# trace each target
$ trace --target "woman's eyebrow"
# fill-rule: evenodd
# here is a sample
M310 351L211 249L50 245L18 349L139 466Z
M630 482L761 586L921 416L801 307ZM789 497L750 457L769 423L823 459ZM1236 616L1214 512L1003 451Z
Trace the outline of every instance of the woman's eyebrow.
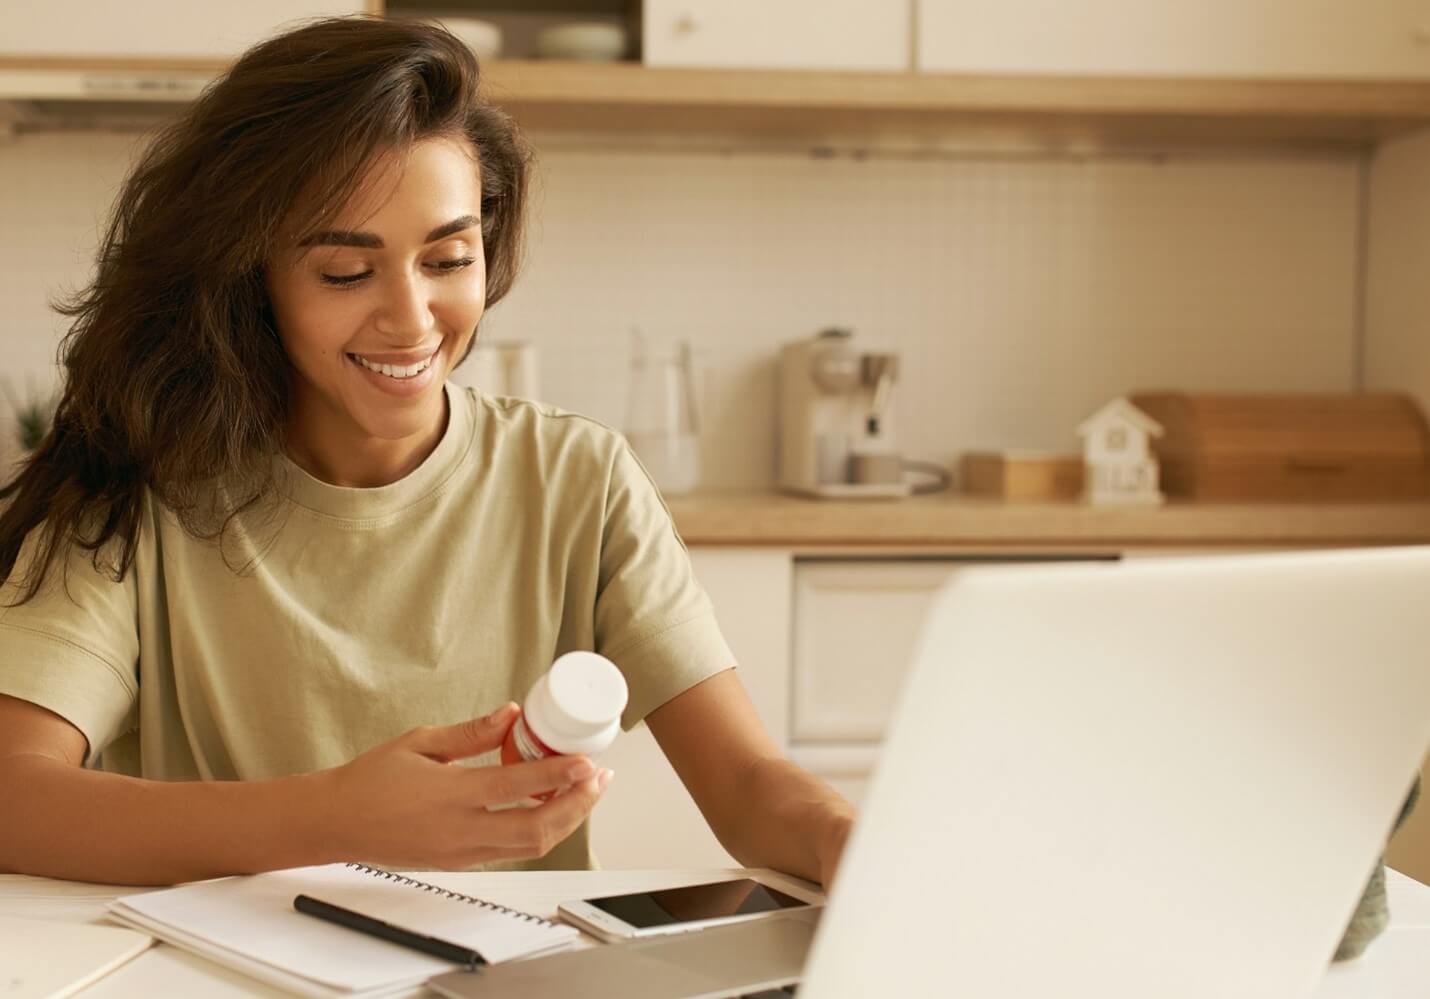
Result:
M430 231L425 239L424 243L431 243L463 230L480 224L480 219L473 215L463 215Z
M299 247L327 245L376 249L381 249L385 245L382 239L374 233L360 231L338 230L325 230L309 235L299 242ZM480 224L480 219L473 215L463 215L439 226L427 234L424 243L431 243L463 230Z

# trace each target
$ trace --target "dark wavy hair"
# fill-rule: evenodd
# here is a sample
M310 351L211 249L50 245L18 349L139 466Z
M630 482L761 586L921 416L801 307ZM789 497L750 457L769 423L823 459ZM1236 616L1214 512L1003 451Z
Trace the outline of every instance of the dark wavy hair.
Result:
M239 514L275 493L272 457L282 447L289 406L290 363L276 333L263 270L286 239L329 226L377 156L431 137L466 137L478 158L488 306L508 293L520 261L530 154L509 117L478 97L479 66L468 48L445 30L415 22L359 16L318 20L254 46L178 119L158 133L124 183L103 235L94 282L55 309L74 321L59 347L65 380L51 431L0 495L0 580L11 577L27 535L39 530L17 602L32 599L57 559L65 566L74 546L89 552L95 568L121 580L133 563L146 488L197 538L218 539Z

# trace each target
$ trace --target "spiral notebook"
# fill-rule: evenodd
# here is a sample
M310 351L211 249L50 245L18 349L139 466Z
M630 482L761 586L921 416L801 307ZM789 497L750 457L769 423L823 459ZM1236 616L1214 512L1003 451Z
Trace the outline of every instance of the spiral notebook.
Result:
M424 935L476 950L491 964L567 947L580 935L577 930L411 878L359 864L330 864L210 881L125 897L109 906L110 917L190 951L294 993L318 997L342 996L371 999L412 992L431 976L453 970L449 962L298 913L293 908L293 898L301 893Z

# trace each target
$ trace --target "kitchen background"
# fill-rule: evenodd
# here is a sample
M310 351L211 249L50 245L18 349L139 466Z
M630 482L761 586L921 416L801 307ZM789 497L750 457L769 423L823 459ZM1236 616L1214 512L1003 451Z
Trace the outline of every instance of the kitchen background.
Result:
M834 324L854 329L867 349L896 350L904 360L895 393L901 449L949 465L964 450L1035 449L1077 454L1076 424L1109 399L1138 388L1253 392L1402 390L1430 405L1430 9L1419 0L1306 5L1303 0L1211 0L1196 6L1140 0L824 0L644 0L648 25L671 24L666 66L690 43L689 64L733 68L705 79L707 93L648 112L678 128L536 128L537 171L526 269L512 294L483 321L486 340L526 340L538 348L541 398L622 427L630 388L633 326L659 344L691 343L702 404L700 495L674 510L767 726L789 753L857 799L875 759L907 649L931 593L970 558L1123 554L1430 540L1424 505L1202 510L1188 503L1142 518L1093 515L1072 504L1013 515L1008 506L803 504L796 513L763 497L775 482L776 357L782 345ZM55 385L54 352L64 327L47 302L86 281L101 224L143 133L109 114L5 106L4 92L34 53L132 62L125 47L199 38L208 18L261 20L364 3L252 0L242 8L131 0L122 24L84 16L81 0L20 0L0 30L0 339L13 392ZM677 790L657 800L649 788L675 780L640 730L617 748L618 781L595 830L604 861L614 866L699 866L727 860ZM1047 106L988 136L923 127L892 141L841 70L880 61L897 92L901 75L949 71L1012 75L1006 94L1041 93ZM1035 83L1041 73L1134 74L1103 106L1147 106L1161 138L1103 142L1081 121L1061 129L1068 98ZM811 90L775 86L790 124L802 126L821 85L854 126L814 140L801 127L782 135L741 87L743 66L823 73ZM1352 119L1360 100L1413 123L1382 142L1349 140L1318 120ZM682 127L724 100L764 125L755 135ZM1395 862L1430 878L1430 809L1423 807ZM512 65L495 75L520 95L583 87ZM1231 95L1197 80L1230 77L1307 78L1283 96L1253 84ZM1231 142L1242 99L1300 137L1279 141L1250 121ZM562 20L625 8L624 0L549 0ZM1377 64L1372 33L1390 28L1397 56ZM532 4L453 0L467 15ZM0 406L4 459L15 456L9 406ZM954 12L989 31L937 30ZM1044 28L999 49L986 35ZM1374 95L1347 79L1367 76L1390 81ZM1139 90L1138 77L1174 77L1171 97L1154 82ZM520 23L507 40L528 45L533 24ZM27 43L7 46L7 32L28 23ZM575 101L566 118L607 114ZM1057 63L1057 50L1081 47L1080 61ZM620 91L622 80L592 75L593 85ZM643 100L662 83L631 80Z

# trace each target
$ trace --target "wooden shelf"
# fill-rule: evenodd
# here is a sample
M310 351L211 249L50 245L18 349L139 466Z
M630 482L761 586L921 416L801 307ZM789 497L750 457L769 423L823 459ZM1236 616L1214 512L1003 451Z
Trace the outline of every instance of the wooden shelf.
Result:
M1204 504L1177 501L1158 508L1089 507L1080 503L1006 503L948 493L895 501L815 500L764 492L700 493L671 499L669 505L680 533L688 544L809 548L828 546L874 549L907 548L914 550L966 549L1115 550L1126 548L1160 548L1344 546L1430 543L1430 503L1283 504Z
M487 93L535 132L611 136L738 136L793 143L890 140L934 145L949 140L1013 138L1043 145L1230 145L1368 148L1389 137L1430 125L1430 81L1221 80L1217 79L1038 77L652 68L632 63L602 64L499 60L485 67ZM119 60L0 57L0 99L32 101L185 100L225 65L202 60Z
M668 69L626 64L593 65L508 61L491 64L487 91L531 129L612 133L737 134L805 141L853 137L935 141L945 139L1010 137L1052 144L1255 144L1370 147L1389 137L1430 124L1430 82L1354 82L957 76L904 73L858 73Z

